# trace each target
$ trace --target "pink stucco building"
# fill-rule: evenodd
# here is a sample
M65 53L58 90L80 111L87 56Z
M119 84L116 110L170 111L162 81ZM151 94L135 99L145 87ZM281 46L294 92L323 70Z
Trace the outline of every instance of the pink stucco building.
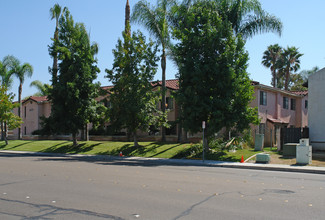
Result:
M21 126L22 131L22 135L31 135L33 131L40 129L41 129L40 118L42 116L49 117L51 112L51 105L46 96L40 97L39 97L32 96L27 99L23 101L21 111L21 117L23 121L23 123ZM18 129L14 129L9 137L10 138L18 139ZM18 115L18 108L15 108L14 111L15 114Z
M289 92L275 88L252 81L252 84L254 88L254 98L251 103L251 107L257 107L260 123L258 126L251 126L253 138L257 132L264 134L264 143L266 146L275 145L279 146L280 140L280 127L304 127L308 126L308 92ZM47 99L47 97L33 97L33 96L23 101L21 116L24 122L21 127L23 136L27 136L32 134L32 132L41 128L40 119L41 115L47 117L51 114L51 105ZM175 122L178 116L177 104L172 97L172 91L178 91L178 80L166 80L167 93L166 96L166 101L168 112L168 119L173 125L173 127L169 129L167 135L169 136L168 140L177 140L177 135L179 130ZM97 101L103 101L104 98L108 98L111 86L101 88L107 91L107 95L98 98ZM154 90L161 86L161 82L151 84ZM14 139L18 137L18 129L14 129L13 134ZM17 108L13 111L17 114Z
M251 107L257 107L260 120L260 124L257 126L252 126L253 134L260 133L264 134L264 143L268 146L273 145L277 145L279 149L280 137L280 127L308 127L308 91L297 92L293 92L281 90L276 88L264 85L253 81L252 84L254 87L254 99L251 103Z

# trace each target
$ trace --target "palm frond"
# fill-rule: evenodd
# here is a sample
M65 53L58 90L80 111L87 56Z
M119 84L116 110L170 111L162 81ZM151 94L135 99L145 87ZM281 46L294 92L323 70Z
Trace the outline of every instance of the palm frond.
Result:
M131 18L131 22L139 24L144 26L153 37L157 40L159 44L161 44L164 49L170 40L169 28L168 19L168 12L172 5L176 4L176 0L158 0L157 7L153 7L145 0L141 0L133 7L133 12Z
M239 32L245 39L250 38L255 35L261 33L265 33L270 32L277 33L280 37L282 33L283 26L280 20L274 16L265 13L265 14L260 16L252 15L248 15L241 27L239 30Z

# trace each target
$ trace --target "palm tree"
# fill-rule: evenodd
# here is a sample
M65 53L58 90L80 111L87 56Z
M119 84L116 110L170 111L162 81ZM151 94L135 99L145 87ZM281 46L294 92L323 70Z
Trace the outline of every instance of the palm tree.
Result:
M153 7L145 0L141 0L137 2L133 9L133 12L131 17L131 21L143 25L162 47L161 63L162 73L162 104L161 106L164 114L166 110L166 55L167 57L166 51L170 45L170 27L168 21L169 11L172 6L176 4L174 0L157 0L157 6ZM162 127L162 141L166 140L165 134L166 135L165 127Z
M38 92L33 95L34 96L47 96L49 92L49 90L51 87L51 85L44 83L44 85L41 81L37 80L35 80L30 83L30 87L34 87L37 88Z
M273 32L281 35L283 26L280 20L276 17L267 13L267 12L263 10L261 5L258 0L209 0L211 1L215 1L218 8L216 9L224 20L230 22L236 35L240 34L244 39L251 38L257 34L269 32ZM183 6L190 7L192 3L196 2L201 0L183 0Z
M276 45L270 45L267 49L263 54L262 63L264 66L271 69L272 77L272 81L271 83L273 87L277 87L277 82L278 74L277 74L279 67L279 61L281 57L282 49L278 44L274 44Z
M280 70L281 70L285 78L284 89L287 90L288 90L289 85L290 81L290 77L292 73L292 72L296 72L300 67L300 57L304 54L302 54L298 52L298 48L294 47L287 47L283 52L281 56L281 60L282 66Z
M19 83L18 94L18 99L20 106L19 104L18 111L18 115L20 118L21 114L21 110L22 102L21 98L22 92L22 86L25 80L25 77L31 77L33 73L33 67L28 63L21 64L21 63L16 57L12 56L8 56L8 64L11 74L15 75L19 80L20 84ZM21 129L19 127L18 135L18 139L21 139L22 135L21 133Z
M13 81L12 78L12 73L8 71L7 62L7 57L5 57L2 62L0 60L0 79L1 85L6 86L9 90L11 86Z
M59 27L59 19L66 9L66 7L62 8L59 4L55 4L50 10L50 12L51 20L55 19L56 21L56 26L54 34L54 41L58 41ZM53 58L52 76L52 84L55 85L57 81L58 63L58 56L56 52L55 52L52 54Z

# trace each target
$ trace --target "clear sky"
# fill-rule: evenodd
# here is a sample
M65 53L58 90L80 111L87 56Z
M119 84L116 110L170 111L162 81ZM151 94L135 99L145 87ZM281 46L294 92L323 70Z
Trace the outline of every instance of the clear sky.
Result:
M53 64L48 52L48 47L51 43L55 27L55 21L50 19L49 10L55 3L68 7L76 22L83 22L91 35L91 40L99 43L98 66L101 71L98 78L102 85L111 85L105 77L105 68L111 68L113 60L112 52L124 28L124 15L126 0L20 0L0 0L1 5L0 10L1 31L0 38L0 60L7 55L14 55L22 62L28 62L35 68L32 78L26 79L23 88L23 97L30 96L37 90L28 86L32 80L39 80L45 83L50 83L50 75L47 68ZM266 11L280 18L284 26L283 35L280 37L272 33L258 35L247 41L246 48L250 56L248 71L252 80L258 81L263 84L269 85L271 80L271 71L261 65L262 55L269 45L277 43L282 47L295 46L299 48L299 52L304 54L301 59L301 70L310 69L315 66L322 68L325 66L325 44L324 40L325 32L321 24L325 21L325 0L259 0ZM170 60L167 64L167 79L173 79L177 70ZM11 91L17 94L18 86L18 80L14 78L14 84ZM132 30L139 29L145 31L143 27L133 25ZM131 10L133 6L138 0L130 0ZM160 67L155 79L161 79ZM147 0L155 5L157 0Z

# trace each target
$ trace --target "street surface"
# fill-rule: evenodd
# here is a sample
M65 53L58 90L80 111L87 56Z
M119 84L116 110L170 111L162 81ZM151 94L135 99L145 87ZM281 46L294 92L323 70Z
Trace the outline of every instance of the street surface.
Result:
M91 158L34 156L0 153L0 219L6 220L17 219L143 219L155 220L214 219L325 219L325 175L240 169L194 166L174 166L151 162L135 161L127 161L118 159L96 160Z

